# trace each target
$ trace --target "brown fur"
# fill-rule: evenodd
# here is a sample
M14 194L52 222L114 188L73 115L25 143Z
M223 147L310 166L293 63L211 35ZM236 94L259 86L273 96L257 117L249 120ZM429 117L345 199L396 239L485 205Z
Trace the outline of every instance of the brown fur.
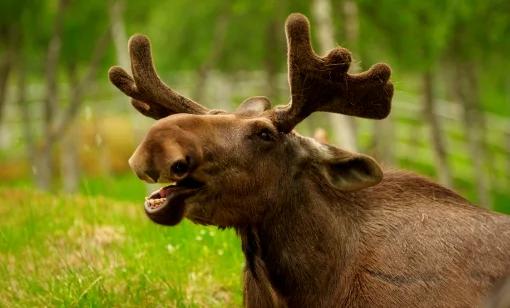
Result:
M260 282L267 288L273 288L289 307L474 307L480 305L485 295L497 280L510 274L510 218L492 213L473 206L452 192L415 175L398 171L389 171L379 185L352 193L339 193L333 190L325 197L313 189L299 189L313 201L304 206L297 204L286 204L284 213L273 215L272 219L265 218L256 230L259 245L253 250L259 253L253 258L260 259L260 269L248 270L262 273L267 272L271 284ZM298 199L308 199L305 195Z
M292 100L289 105L272 109L268 99L261 97L248 98L234 113L209 110L179 95L161 82L152 65L148 40L140 35L130 40L133 78L120 68L110 69L110 78L115 85L134 99L133 104L142 114L158 119L129 161L133 171L144 181L177 182L174 192L178 197L158 211L147 213L155 222L171 225L177 224L185 217L196 223L234 228L240 237L246 261L244 277L244 302L247 307L469 307L481 305L490 288L499 280L510 274L510 218L475 207L453 192L417 175L400 171L383 171L372 158L319 143L292 132L292 128L313 111L328 111L382 119L389 111L393 88L389 80L389 68L381 64L360 75L346 75L350 60L348 51L338 48L322 59L310 47L308 23L304 15L294 14L288 18L289 72ZM183 184L185 180L203 184L192 188ZM186 167L178 172L176 164Z

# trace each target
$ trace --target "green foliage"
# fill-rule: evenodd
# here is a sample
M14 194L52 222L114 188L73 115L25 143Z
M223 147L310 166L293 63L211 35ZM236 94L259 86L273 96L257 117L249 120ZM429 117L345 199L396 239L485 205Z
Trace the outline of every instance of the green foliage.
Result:
M24 14L29 10L38 8L38 2L40 1L34 0L6 0L0 2L0 12L2 12L2 17L0 20L0 29L4 29L9 26L13 24L17 24Z
M427 70L436 63L445 47L451 26L454 11L453 2L436 0L430 1L382 1L378 2L363 0L359 0L359 6L367 16L363 20L363 45L366 50L372 48L374 43L386 46L398 61L397 65L408 70Z
M106 32L110 31L108 17L108 1L100 0L91 0L87 1L72 1L66 6L65 13L62 41L62 61L64 65L78 65L82 63L86 65L90 59L96 40Z

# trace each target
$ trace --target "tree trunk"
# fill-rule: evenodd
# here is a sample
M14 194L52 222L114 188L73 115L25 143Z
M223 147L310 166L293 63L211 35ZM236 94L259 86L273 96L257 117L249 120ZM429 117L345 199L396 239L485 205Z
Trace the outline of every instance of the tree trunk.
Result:
M481 112L479 103L478 82L477 77L472 63L455 63L455 69L454 88L458 99L462 105L463 109L463 122L473 167L474 180L478 196L478 201L481 207L491 208L491 200L489 184L489 179L487 170L486 149L484 138L485 125L482 110Z
M373 122L373 134L374 156L377 160L385 165L395 165L395 154L393 150L395 141L394 134L394 126L392 120L392 115L382 120L377 120ZM345 21L345 31L346 39L352 47L354 51L358 50L359 45L359 25L358 8L356 2L353 0L344 0L343 5L343 9ZM362 71L359 62L355 61L351 65L351 69L355 72ZM355 53L354 56L357 58Z
M38 150L39 154L37 156L37 162L35 170L35 175L37 187L44 190L49 190L52 188L54 175L53 170L54 166L53 161L53 146L50 147L48 143L44 143Z
M447 154L445 142L441 130L440 120L436 111L434 99L434 82L432 73L428 71L422 74L424 115L430 130L430 138L432 142L438 178L440 183L448 187L452 187L451 174L447 158Z
M395 154L393 150L395 141L394 142L394 137L393 124L390 116L383 120L375 120L373 123L373 155L377 160L379 162L385 165L390 166L395 164Z
M8 131L4 130L3 123L5 116L5 111L6 107L8 83L18 50L20 41L19 38L17 24L12 24L8 26L5 37L0 43L5 46L0 46L4 50L0 59L0 148L8 147Z
M2 125L4 116L5 104L7 93L7 84L12 66L14 55L15 50L12 50L16 47L8 43L7 48L2 55L0 62L0 128Z
M80 171L79 151L80 139L80 135L78 129L74 123L68 130L68 134L65 135L61 142L60 150L61 150L60 156L61 164L62 187L65 192L69 193L73 193L77 192L79 187Z
M41 148L38 156L37 173L37 186L42 189L47 190L51 188L54 176L53 173L54 168L53 163L53 143L51 139L57 103L58 94L57 83L58 63L60 58L61 44L62 27L65 10L68 0L59 0L53 26L53 32L48 46L45 72L46 88L46 92L43 105L44 137L46 140Z
M54 130L49 138L50 143L55 142L62 137L61 152L61 163L64 191L72 193L77 191L79 184L80 169L79 158L79 133L74 124L84 99L84 94L89 87L96 75L100 60L105 53L109 42L110 35L109 31L105 31L104 34L97 39L90 61L87 65L88 69L84 76L80 79L78 78L75 65L68 66L68 76L70 88L69 93L70 93L69 104L62 116L59 124L55 125L56 129Z
M360 63L355 59L359 59L357 52L359 49L359 24L358 7L355 1L351 0L344 0L342 4L341 10L343 14L344 18L344 24L343 22L346 47L351 51L353 60L349 68L349 73L359 73L362 69ZM357 134L357 122L355 117L347 116L346 120L351 128L354 139L354 145L356 146L357 142L356 138Z
M77 191L79 184L79 178L80 174L79 165L79 139L80 135L74 124L70 122L66 127L66 132L63 136L60 146L60 156L61 166L62 186L63 190L68 193L73 193ZM68 69L68 74L70 90L70 100L69 102L70 106L77 106L81 105L82 97L81 91L77 91L78 79L76 75L76 70L75 66L70 66Z
M278 53L276 51L280 45L278 28L279 24L276 19L272 19L269 23L267 27L266 36L266 46L265 65L266 77L268 93L269 98L274 101L279 101L278 82L277 78L278 70L278 61L277 57Z
M97 70L99 66L100 62L106 51L109 43L110 34L109 31L105 31L96 41L91 58L87 66L88 70L80 80L76 75L74 64L68 67L69 79L71 85L70 92L70 102L68 106L62 114L59 122L53 125L53 129L48 139L50 143L54 143L61 137L66 134L68 128L76 118L83 102L83 95L90 86L96 76Z
M359 25L358 6L354 0L343 0L342 10L344 18L344 29L345 39L347 44L347 48L353 53L353 59L358 59L357 55L359 40ZM353 73L361 72L361 67L357 61L353 61L350 66L349 71Z
M125 24L123 19L123 15L125 4L124 0L110 0L109 13L111 25L111 36L115 47L117 62L121 66L129 71L130 71L130 65L128 55L126 52L126 48L128 40L126 34L125 28Z
M329 0L314 0L312 3L312 12L316 24L315 28L321 52L324 53L336 46L334 35L333 23L330 15L331 9L331 5ZM350 122L348 116L330 113L328 115L330 123L334 131L333 140L334 143L347 150L356 151L357 149L354 127Z
M26 96L27 92L26 83L26 70L23 64L23 58L22 60L18 54L17 61L17 95L16 99L19 112L22 124L22 129L25 145L26 158L33 172L35 164L35 149L36 149L34 141L31 113L29 105Z

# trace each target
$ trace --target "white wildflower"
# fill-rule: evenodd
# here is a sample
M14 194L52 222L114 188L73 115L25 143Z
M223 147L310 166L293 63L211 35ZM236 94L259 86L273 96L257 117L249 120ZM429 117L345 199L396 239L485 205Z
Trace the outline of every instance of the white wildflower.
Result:
M176 247L171 244L169 244L166 246L168 253L170 253L171 254L175 252L176 248Z

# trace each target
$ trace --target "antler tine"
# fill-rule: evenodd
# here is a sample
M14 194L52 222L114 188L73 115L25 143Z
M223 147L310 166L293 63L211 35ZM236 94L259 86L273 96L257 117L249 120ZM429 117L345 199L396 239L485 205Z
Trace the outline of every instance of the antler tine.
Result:
M384 118L390 113L393 90L393 86L389 80L391 69L386 64L377 64L365 72L358 74L347 74L351 61L351 54L347 49L338 47L330 51L326 57L320 57L314 52L310 42L310 27L307 18L301 14L293 13L286 20L286 30L288 50L288 76L291 93L291 101L288 105L274 110L273 121L280 131L289 132L302 120L315 111L325 111L367 118L380 119Z
M208 109L170 89L159 77L155 70L152 59L149 39L142 35L135 35L130 38L128 45L131 59L132 77L123 69L117 66L113 67L109 70L109 77L111 82L124 93L132 98L132 105L144 115L157 119L176 113L203 114L207 113Z

